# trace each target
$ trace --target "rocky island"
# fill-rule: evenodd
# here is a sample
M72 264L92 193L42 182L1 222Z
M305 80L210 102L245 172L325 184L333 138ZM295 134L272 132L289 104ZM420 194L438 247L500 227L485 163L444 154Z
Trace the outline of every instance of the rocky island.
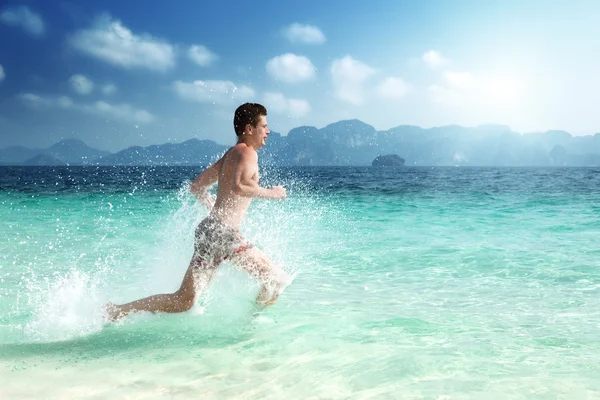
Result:
M389 155L381 155L375 158L372 162L372 166L403 166L405 162L405 160L396 154L391 154Z
M424 129L417 126L403 125L379 132L372 126L355 119L341 121L319 128L312 126L295 127L285 135L272 131L260 158L262 164L266 166L384 166L388 168L400 168L404 166L557 166L600 167L600 134L575 136L565 131L518 133L503 125L481 125L476 127L444 126ZM64 139L50 147L34 148L19 146L0 147L0 165L32 165L36 166L85 165L184 166L207 166L227 150L229 146L205 139L193 138L182 142L130 146L114 153L90 147L79 139ZM6 137L17 137L17 132L0 135L6 142ZM406 156L404 162L399 154Z

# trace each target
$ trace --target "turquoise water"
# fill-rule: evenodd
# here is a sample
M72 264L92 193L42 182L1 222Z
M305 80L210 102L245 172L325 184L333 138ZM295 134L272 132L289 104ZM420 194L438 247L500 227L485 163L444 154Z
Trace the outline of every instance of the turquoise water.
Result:
M355 168L266 169L263 184L284 183L290 197L284 202L254 201L242 229L244 234L295 278L276 305L257 315L252 303L259 287L248 277L225 262L209 290L188 313L173 315L138 315L105 327L100 309L106 301L123 302L177 288L191 256L193 229L207 212L185 192L185 184L198 170L182 168L73 168L69 169L1 168L0 173L0 232L4 238L0 243L0 398L98 398L402 399L600 399L600 169Z

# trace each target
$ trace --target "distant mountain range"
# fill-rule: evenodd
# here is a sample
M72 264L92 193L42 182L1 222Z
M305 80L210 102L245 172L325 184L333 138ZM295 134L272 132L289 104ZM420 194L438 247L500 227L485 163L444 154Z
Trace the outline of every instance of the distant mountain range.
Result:
M590 136L574 136L564 131L553 131L523 134L511 131L509 127L498 125L486 125L475 127L448 126L425 129L415 126L400 126L384 131L378 131L373 127L359 120L344 120L319 129L311 126L293 128L286 137L273 131L267 141L267 146L260 151L262 163L284 166L368 166L377 157L384 154L396 154L405 160L405 165L412 166L600 166L600 133ZM111 153L92 148L79 140L67 138L46 149L33 149L17 146L0 149L0 165L207 165L228 148L209 140L192 139L178 144L169 143L144 147L134 146L115 153Z
M46 149L32 149L20 146L14 146L0 149L0 164L7 165L57 165L80 164L91 164L93 161L110 154L109 152L91 148L81 141L76 139L67 139L59 142Z

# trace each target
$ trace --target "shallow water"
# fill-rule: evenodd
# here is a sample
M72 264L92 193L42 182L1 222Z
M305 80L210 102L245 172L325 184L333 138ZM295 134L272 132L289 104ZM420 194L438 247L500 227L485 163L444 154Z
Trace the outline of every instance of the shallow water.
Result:
M106 301L122 302L177 289L192 252L192 233L207 212L188 195L184 184L199 171L192 168L0 168L0 230L4 239L0 246L0 398L218 398L387 399L600 399L600 169L454 168L316 168L266 169L261 178L264 185L284 183L289 193L285 202L254 201L242 230L244 235L295 277L276 305L256 315L252 301L259 287L248 277L225 262L210 288L190 312L174 315L137 315L115 325L104 325L100 309Z

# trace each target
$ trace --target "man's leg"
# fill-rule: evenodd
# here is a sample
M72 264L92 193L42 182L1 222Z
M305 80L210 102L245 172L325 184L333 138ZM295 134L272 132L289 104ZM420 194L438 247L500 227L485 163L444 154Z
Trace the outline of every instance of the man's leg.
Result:
M235 254L229 260L240 268L246 271L261 283L261 289L256 300L259 305L273 305L285 287L291 283L291 277L271 261L262 251L255 247L252 247Z
M216 271L216 267L205 268L203 265L198 268L193 268L199 264L196 264L193 259L187 270L180 287L176 292L168 294L160 294L151 296L122 305L108 304L107 311L110 320L117 320L127 315L132 312L137 312L141 311L175 313L187 311L193 306L196 299L196 295L201 293L205 290Z

